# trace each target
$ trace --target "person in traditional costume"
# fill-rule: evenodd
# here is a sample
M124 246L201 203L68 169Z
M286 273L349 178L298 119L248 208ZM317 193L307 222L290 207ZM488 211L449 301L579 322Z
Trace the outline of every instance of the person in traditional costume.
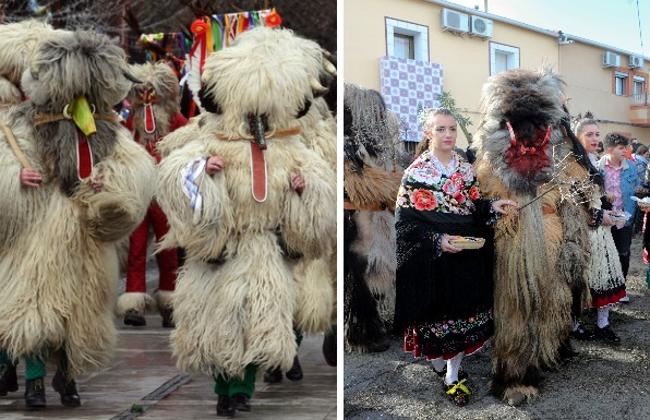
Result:
M42 408L46 405L44 385L45 359L55 355L60 364L52 384L64 405L78 406L80 402L73 379L80 374L105 367L110 361L116 338L113 316L118 275L115 242L128 235L142 219L153 192L154 162L120 124L112 107L126 96L133 77L129 74L123 50L107 37L88 32L61 32L47 36L39 42L23 74L20 86L29 99L12 109L4 122L8 129L0 136L0 163L3 173L0 189L3 195L13 200L2 200L0 230L0 282L3 292L0 302L0 346L13 361L24 357L35 362L27 367L25 398L27 408Z
M397 197L395 222L397 241L397 278L394 328L396 332L404 332L404 350L432 361L434 370L444 378L444 393L459 406L467 404L471 394L466 375L459 371L462 360L482 348L493 333L492 304L493 235L490 225L515 202L499 199L483 200L472 166L454 152L458 124L449 110L442 108L432 111L424 122L424 139L419 148L420 154L405 171ZM480 249L462 249L457 242L484 243Z
M0 114L3 114L0 121L8 121L7 117L12 114L11 108L19 104L25 99L19 83L23 72L28 65L39 40L44 39L55 30L48 24L32 20L26 20L21 22L0 25L0 49L2 53L0 57ZM16 368L16 362L4 350L0 350L0 396L19 390ZM26 356L27 376L35 376L31 373L38 370L40 365L38 360ZM0 126L5 134L10 131L4 122L0 122Z
M304 114L298 119L303 135L301 136L307 147L314 151L330 165L332 175L336 175L336 121L324 97L335 86L336 68L331 61L332 57L314 41L286 32L275 35L283 37L281 42L291 45L292 50L303 55L303 63L308 74L313 95L304 109ZM328 280L332 287L332 297L336 297L336 238L334 236L323 242L322 252L315 258L299 258L292 267L294 277L299 278L298 283L301 288L318 287ZM336 350L335 339L336 307L335 302L330 303L322 301L302 302L299 306L304 311L313 313L331 307L331 328L323 325L296 325L295 332L298 345L302 342L304 331L325 331L323 354L328 364L335 363ZM303 379L303 373L297 354L292 366L284 375L291 381L297 381ZM266 383L279 383L283 377L283 370L278 367L266 371L263 378ZM297 319L325 319L324 315L305 317L297 313ZM336 177L327 180L332 187L336 188ZM335 211L333 204L330 211ZM303 293L303 297L311 294Z
M607 152L598 162L597 166L604 178L604 191L610 199L614 211L621 214L627 213L628 218L624 224L617 224L611 228L611 233L618 252L624 278L627 278L630 262L630 250L633 232L633 227L637 206L633 198L640 189L641 184L638 177L636 166L632 160L628 158L629 140L625 135L618 133L607 133L604 142ZM626 303L630 301L626 294L618 301Z
M396 166L393 143L399 137L399 124L397 118L387 109L379 92L346 83L344 95L344 295L345 345L349 351L374 352L386 351L390 344L387 333L388 322L392 322L394 307L396 258L395 253L395 237L394 206L403 171Z
M518 70L504 72L490 78L482 89L482 120L475 138L477 174L483 194L487 197L508 198L518 203L519 210L503 217L495 224L494 305L495 330L492 342L492 393L512 405L516 405L537 394L542 370L557 366L562 356L570 354L572 289L583 297L589 295L578 291L588 290L589 255L591 248L585 211L572 197L575 189L589 183L584 167L578 163L573 153L573 145L561 124L567 116L562 104L565 100L562 80L548 68L540 71Z
M131 112L125 126L134 134L135 140L144 147L151 156L159 163L161 159L160 153L156 150L156 146L163 137L186 124L188 120L180 113L178 80L173 70L166 62L156 62L130 66L132 74L143 82L134 85L127 98L131 104ZM123 319L125 325L142 326L146 325L145 313L147 308L153 306L153 299L146 292L146 274L147 246L149 235L149 227L153 229L156 238L159 242L169 229L166 217L154 199L149 207L143 221L130 236L125 292L118 298L118 313ZM178 265L177 249L173 248L160 250L155 254L159 270L159 285L155 295L157 307L162 317L162 326L169 328L173 327L171 295L175 287Z
M218 415L232 416L238 411L250 411L256 371L279 367L285 371L290 369L295 359L297 348L294 326L307 333L312 326L330 327L334 300L331 277L318 275L307 288L292 269L297 260L319 258L325 242L336 236L336 214L330 204L336 201L331 167L321 156L307 146L299 123L314 95L302 53L291 50L285 38L293 36L288 30L256 28L238 36L232 45L211 55L206 61L202 78L204 85L200 96L205 111L194 127L198 133L182 146L173 149L160 163L157 198L169 221L170 229L161 246L181 246L186 249L187 259L172 297L176 327L171 336L173 353L181 370L204 372L214 376Z
M625 294L625 281L617 251L610 229L614 224L610 217L612 206L604 194L604 179L597 169L598 159L596 154L600 140L600 132L598 124L594 119L585 118L578 121L574 133L585 151L585 155L590 159L586 163L591 170L589 175L593 185L593 192L586 202L589 209L589 234L591 245L589 265L589 290L591 297L591 306L597 310L596 328L593 332L581 325L577 318L582 308L573 309L575 317L573 324L572 337L581 340L588 340L595 337L614 343L620 342L620 338L616 335L609 325L609 312L611 305L616 304Z

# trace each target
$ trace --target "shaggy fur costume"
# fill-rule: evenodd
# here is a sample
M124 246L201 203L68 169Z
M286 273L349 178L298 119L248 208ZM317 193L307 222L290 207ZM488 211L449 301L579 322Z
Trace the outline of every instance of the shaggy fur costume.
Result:
M394 308L396 260L394 217L392 210L403 173L394 170L393 155L393 144L399 132L378 92L346 84L344 107L345 155L344 173L346 198L355 210L345 210L344 220L345 298L345 329L346 345L351 349L362 351L374 351L385 349L385 321L392 320Z
M334 188L336 184L336 121L322 96L333 86L336 69L327 59L321 48L315 42L293 35L291 31L274 31L273 35L277 41L292 49L294 54L300 54L304 73L302 75L311 87L311 94L307 94L297 116L302 132L300 138L307 147L315 151L330 165L332 178L328 181ZM322 242L322 250L318 258L302 258L292 263L292 271L297 279L299 304L297 308L304 313L296 313L297 328L306 333L312 333L324 331L336 321L336 236ZM205 123L203 114L192 120L185 126L169 134L156 147L163 157L192 140L198 133ZM258 30L237 39L238 43L253 46L263 41L268 35L268 30ZM331 284L333 291L327 292L320 288L326 278ZM331 316L329 320L321 315L327 308L331 308ZM335 212L335 203L327 203L331 206L330 211ZM304 325L300 320L312 320Z
M322 49L317 43L291 34L289 31L275 35L283 38L282 42L295 45L291 49L304 55L303 61L312 89L312 99L306 98L304 106L300 113L306 114L298 119L303 133L301 137L309 149L314 151L330 165L333 177L327 180L332 187L336 189L336 121L323 97L329 89L336 88L336 70L333 64L329 62ZM294 264L293 273L298 283L298 311L295 315L296 327L302 331L309 333L325 331L336 322L336 239L335 234L327 241L323 241L322 253L316 258L302 258ZM326 280L331 284L332 292L325 294L321 290L319 298L319 288ZM326 310L331 307L331 315L328 320L321 311ZM304 324L299 320L320 320L320 323ZM335 212L335 203L327 203L330 212ZM250 37L247 42L259 42L255 37ZM264 36L261 31L259 36Z
M21 91L18 89L23 71L28 65L35 51L39 41L46 38L56 31L50 25L34 20L27 20L25 21L0 25L0 65L0 99L9 98L16 98L18 103L21 98Z
M157 155L156 143L170 132L176 126L175 122L185 123L185 118L180 115L179 92L178 80L172 68L165 62L130 65L131 73L143 83L134 84L129 93L127 98L131 104L131 116L127 122L127 126L135 133L136 140L140 143L153 155ZM159 290L155 302L148 293L136 291L129 291L124 293L119 297L117 307L117 315L124 316L127 310L135 310L141 315L157 306L161 309L171 307L171 292ZM152 134L145 131L145 99L151 99L151 111L155 126L155 130ZM127 276L127 290L134 285L135 279L131 277L134 273L130 272ZM122 242L119 246L129 248L129 242ZM148 94L153 94L154 98L143 98ZM171 277L170 272L165 274Z
M110 360L116 337L112 314L118 277L117 259L114 242L130 233L143 217L153 192L154 165L147 153L134 143L128 132L116 122L96 120L97 133L89 137L95 162L92 176L80 182L76 172L77 131L73 121L63 120L34 126L33 119L37 113L60 114L65 106L79 96L85 96L99 114L110 114L112 106L126 95L131 84L125 77L126 63L123 51L106 37L87 32L65 32L48 37L40 43L22 79L22 87L31 99L15 108L4 122L9 125L28 160L44 176L39 188L22 187L20 183L20 166L2 133L0 140L0 192L12 200L2 200L0 206L0 286L3 291L0 301L0 345L15 358L63 349L67 355L70 375L74 376L86 371L106 366ZM101 174L103 189L96 193L89 184Z
M493 392L512 403L521 396L535 395L542 368L556 366L560 355L560 348L568 342L571 307L571 288L585 290L587 286L587 271L590 246L587 231L587 220L583 210L562 197L560 190L554 189L542 198L514 213L501 218L495 226L496 249L494 310L495 330L493 341ZM562 107L563 84L557 75L549 71L516 70L492 77L483 88L483 120L476 136L477 172L484 196L515 200L521 207L550 188L552 179L561 182L581 179L585 171L571 156L560 162L572 150L572 146L559 127L560 121L566 116ZM517 140L512 141L506 123L511 123ZM551 131L548 145L544 143L546 130L550 125Z
M323 243L335 237L336 224L335 211L327 204L336 202L332 169L328 163L306 145L303 133L267 138L268 148L264 151L268 177L266 202L255 202L251 192L251 140L240 138L248 114L265 115L268 129L284 130L299 126L299 118L307 100L314 99L303 56L287 47L289 31L257 28L241 35L233 45L210 56L205 64L203 101L205 108L212 111L199 118L199 122L172 134L170 153L161 163L157 198L169 220L171 229L161 246L183 246L187 251L187 260L179 276L173 302L176 329L172 333L172 348L180 369L222 374L231 377L243 375L246 365L255 364L264 369L279 367L288 371L296 353L294 321L300 326L329 324L333 301L331 280L307 287L299 285L300 279L292 273L290 256L301 254L305 258L319 258L322 254ZM203 203L198 216L192 212L189 199L181 189L180 172L201 157L218 155L225 161L225 168L211 177L204 173L198 184ZM301 308L307 302L312 303L329 295L329 302L320 300L326 309L317 311L329 321L300 319L314 314ZM300 196L291 189L289 179L293 171L301 172L306 187ZM315 293L310 297L299 297L300 290Z

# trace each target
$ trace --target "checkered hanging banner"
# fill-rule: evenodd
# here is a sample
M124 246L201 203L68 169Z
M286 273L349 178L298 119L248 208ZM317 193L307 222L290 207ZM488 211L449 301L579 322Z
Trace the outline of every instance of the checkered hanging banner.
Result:
M443 71L441 65L427 62L393 57L382 57L380 61L380 74L381 92L387 106L391 111L395 112L402 122L404 133L404 140L418 142L422 138L418 120L418 114L420 110L439 106L438 96L443 92Z

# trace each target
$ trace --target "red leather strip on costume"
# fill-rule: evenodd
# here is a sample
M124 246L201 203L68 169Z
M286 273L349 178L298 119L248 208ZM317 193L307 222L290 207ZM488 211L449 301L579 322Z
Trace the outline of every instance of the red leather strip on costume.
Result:
M156 130L156 124L154 115L153 111L153 107L151 103L145 103L143 108L144 116L144 129L145 133L149 134L153 134Z
M77 164L78 176L80 180L88 178L92 173L93 164L91 148L88 139L84 134L78 130Z
M263 202L266 200L267 188L267 181L266 164L263 150L259 146L257 143L251 142L251 163L252 185L252 191L254 199L258 202Z

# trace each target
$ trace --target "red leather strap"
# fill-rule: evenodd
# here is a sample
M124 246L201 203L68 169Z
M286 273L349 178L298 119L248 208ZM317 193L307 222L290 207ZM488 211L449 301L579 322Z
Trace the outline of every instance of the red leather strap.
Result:
M153 107L151 103L144 103L144 129L145 133L149 134L153 134L156 130L156 124L154 115L153 111Z
M251 142L251 163L252 185L252 193L255 200L260 203L266 201L267 191L267 171L264 153L257 143Z
M81 181L89 177L92 173L93 165L93 161L91 149L90 144L87 137L82 133L78 130L77 164L78 176Z

